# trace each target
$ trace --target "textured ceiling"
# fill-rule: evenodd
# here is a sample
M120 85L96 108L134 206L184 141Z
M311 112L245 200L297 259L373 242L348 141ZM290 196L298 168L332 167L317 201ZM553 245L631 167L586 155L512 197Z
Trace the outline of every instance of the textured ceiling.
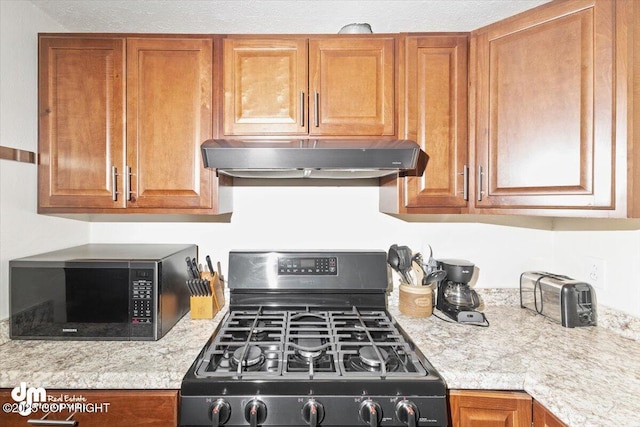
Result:
M547 2L547 0L339 0L130 0L29 0L69 31L76 32L212 33L335 33L344 25L356 22L368 22L376 33L416 32L429 31L469 31Z

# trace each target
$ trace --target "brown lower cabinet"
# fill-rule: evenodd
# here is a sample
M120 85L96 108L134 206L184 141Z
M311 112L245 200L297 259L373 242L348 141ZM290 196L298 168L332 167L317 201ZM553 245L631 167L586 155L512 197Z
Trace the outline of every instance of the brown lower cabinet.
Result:
M532 398L527 393L512 391L489 391L467 390L451 390L449 394L449 401L452 427L469 427L473 426L494 427L528 427L532 425Z
M78 410L71 419L77 421L77 426L82 427L140 426L167 427L176 426L178 422L178 390L50 390L46 389L47 403L61 403L75 405ZM23 416L17 413L17 404L11 396L11 390L3 389L0 393L0 401L4 407L0 414L0 425L4 427L27 426L29 420L42 418L46 413L38 411L27 416ZM71 415L74 411L69 412L66 406L63 411L50 413L46 420L64 420Z
M563 423L539 403L533 400L531 396L525 392L513 391L456 390L450 390L449 394L450 422L451 427L539 427L566 427Z
M565 427L567 426L548 410L538 402L534 400L533 403L533 427Z

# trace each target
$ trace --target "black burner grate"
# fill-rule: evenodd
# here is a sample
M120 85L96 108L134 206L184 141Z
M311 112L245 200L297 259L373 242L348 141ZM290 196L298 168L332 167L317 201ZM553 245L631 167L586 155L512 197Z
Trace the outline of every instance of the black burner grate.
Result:
M318 310L307 307L298 309L276 310L261 307L255 310L234 310L228 314L218 332L199 360L195 372L196 377L212 377L257 378L277 376L285 376L290 378L367 377L378 378L428 375L426 370L409 344L384 310L358 310L355 306L350 310Z

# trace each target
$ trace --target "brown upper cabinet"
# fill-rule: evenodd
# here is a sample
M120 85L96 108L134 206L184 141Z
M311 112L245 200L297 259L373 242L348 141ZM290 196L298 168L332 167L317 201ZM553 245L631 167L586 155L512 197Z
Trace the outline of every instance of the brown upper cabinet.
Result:
M40 39L39 104L40 123L39 146L39 211L46 213L65 213L146 212L214 213L219 211L216 179L212 172L203 168L200 151L201 142L212 137L213 115L213 38L172 38L60 36L41 35Z
M432 34L428 35L408 35L400 40L401 85L400 106L401 114L400 133L403 137L416 141L429 158L424 174L419 177L400 178L391 176L381 179L380 206L382 211L392 213L436 213L440 212L459 213L466 210L469 196L467 174L469 169L468 155L467 95L468 34Z
M475 91L471 107L475 112L475 128L472 137L475 144L475 208L520 208L606 210L615 209L615 191L616 169L625 165L616 163L615 100L615 1L578 0L557 2L502 21L475 32L472 39L472 84Z
M382 211L394 213L467 213L486 214L507 213L554 216L597 217L640 217L640 199L633 196L640 184L638 141L640 133L632 125L640 122L639 43L638 27L640 12L638 2L623 0L557 0L472 32L469 47L469 93L463 90L465 67L451 59L448 71L444 61L437 69L437 57L420 43L448 43L452 58L464 51L445 35L407 36L401 60L401 124L400 134L418 140L429 157L424 177L388 178L381 181L380 206ZM469 109L468 132L464 127L467 97ZM464 137L467 132L469 136L467 153ZM436 97L432 96L438 87L443 93Z
M125 206L124 198L117 194L115 174L124 172L125 168L125 40L121 38L98 38L92 39L49 37L41 37L39 50L39 211L54 207L80 208L85 207L116 208Z
M253 135L372 136L395 136L395 64L394 60L395 38L391 36L340 36L321 38L282 36L275 37L237 36L224 39L223 52L224 97L223 120L223 134L228 136Z

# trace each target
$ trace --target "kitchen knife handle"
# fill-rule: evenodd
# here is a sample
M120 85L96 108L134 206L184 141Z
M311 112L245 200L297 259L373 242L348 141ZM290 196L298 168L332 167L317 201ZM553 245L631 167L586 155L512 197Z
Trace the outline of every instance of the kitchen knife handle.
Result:
M190 257L187 256L185 260L187 264L189 270L193 279L198 279L199 277L199 276L196 272L196 270L193 265Z
M315 127L319 127L319 92L315 91L314 94L314 125Z
M305 126L305 92L301 90L300 95L300 126L303 127Z
M482 166L478 166L477 183L477 201L482 201L482 178L484 173L483 172L483 168Z
M210 272L213 276L214 272L214 268L211 259L212 258L208 255L206 255L205 259Z
M112 201L117 201L117 193L118 195L117 188L117 168L114 166L112 166L111 174L111 178L112 190L111 188L112 194Z

